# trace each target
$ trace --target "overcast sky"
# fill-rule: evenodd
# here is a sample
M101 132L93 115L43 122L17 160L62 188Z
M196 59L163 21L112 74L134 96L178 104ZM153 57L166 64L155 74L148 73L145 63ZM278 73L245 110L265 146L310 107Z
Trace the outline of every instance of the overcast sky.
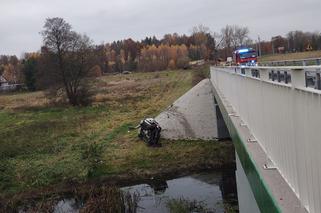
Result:
M290 30L321 31L321 0L195 0L71 0L0 0L0 54L15 54L20 57L22 52L39 51L42 41L40 33L47 17L62 17L73 26L74 30L81 33L86 33L97 44L131 37L136 40L155 35L160 38L167 33L189 34L192 27L199 24L207 25L213 31L219 32L221 28L228 24L235 24L249 27L251 36L254 41L259 34L262 39L268 40L275 35L284 35Z

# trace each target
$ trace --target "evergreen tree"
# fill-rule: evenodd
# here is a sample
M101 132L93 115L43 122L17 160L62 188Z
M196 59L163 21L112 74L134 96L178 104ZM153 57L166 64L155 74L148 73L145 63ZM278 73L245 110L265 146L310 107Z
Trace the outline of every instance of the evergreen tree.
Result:
M36 77L37 67L37 63L36 59L32 58L29 58L25 60L23 64L23 71L25 83L28 89L28 90L33 91L37 90L36 89Z

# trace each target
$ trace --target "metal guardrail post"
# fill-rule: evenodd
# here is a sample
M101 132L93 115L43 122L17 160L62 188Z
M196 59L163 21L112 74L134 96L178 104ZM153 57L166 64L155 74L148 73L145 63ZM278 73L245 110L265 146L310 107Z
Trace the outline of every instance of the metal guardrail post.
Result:
M259 71L260 79L264 81L268 81L269 79L269 70L267 69L260 69Z
M241 74L245 75L246 73L245 72L245 68L241 68Z
M316 77L315 88L316 89L320 90L321 88L321 82L320 73L316 73Z
M251 73L251 69L245 68L245 75L248 76L252 76Z
M280 82L281 82L281 75L280 71L277 71L277 81Z
M284 78L285 84L288 84L289 82L289 76L287 71L285 71L284 74Z
M300 68L296 69L292 69L291 72L291 77L292 87L297 88L304 88L306 85L306 73L303 68Z

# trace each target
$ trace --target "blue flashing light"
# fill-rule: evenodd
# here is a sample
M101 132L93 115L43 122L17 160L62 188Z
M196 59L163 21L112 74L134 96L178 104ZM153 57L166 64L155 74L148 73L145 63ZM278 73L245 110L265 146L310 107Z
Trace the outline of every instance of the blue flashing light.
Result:
M240 53L244 53L249 52L249 49L241 49L237 51Z

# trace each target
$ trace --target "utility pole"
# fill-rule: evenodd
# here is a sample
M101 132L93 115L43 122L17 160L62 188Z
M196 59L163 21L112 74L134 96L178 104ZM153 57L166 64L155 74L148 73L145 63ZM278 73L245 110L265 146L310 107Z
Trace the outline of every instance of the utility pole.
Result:
M258 45L258 41L256 39L255 44L255 48L258 58L260 55L259 54Z
M261 44L260 37L258 34L258 53L261 58L262 51L261 53Z
M272 37L271 41L272 47L272 53L274 56L275 52L274 47L274 43L275 37Z

